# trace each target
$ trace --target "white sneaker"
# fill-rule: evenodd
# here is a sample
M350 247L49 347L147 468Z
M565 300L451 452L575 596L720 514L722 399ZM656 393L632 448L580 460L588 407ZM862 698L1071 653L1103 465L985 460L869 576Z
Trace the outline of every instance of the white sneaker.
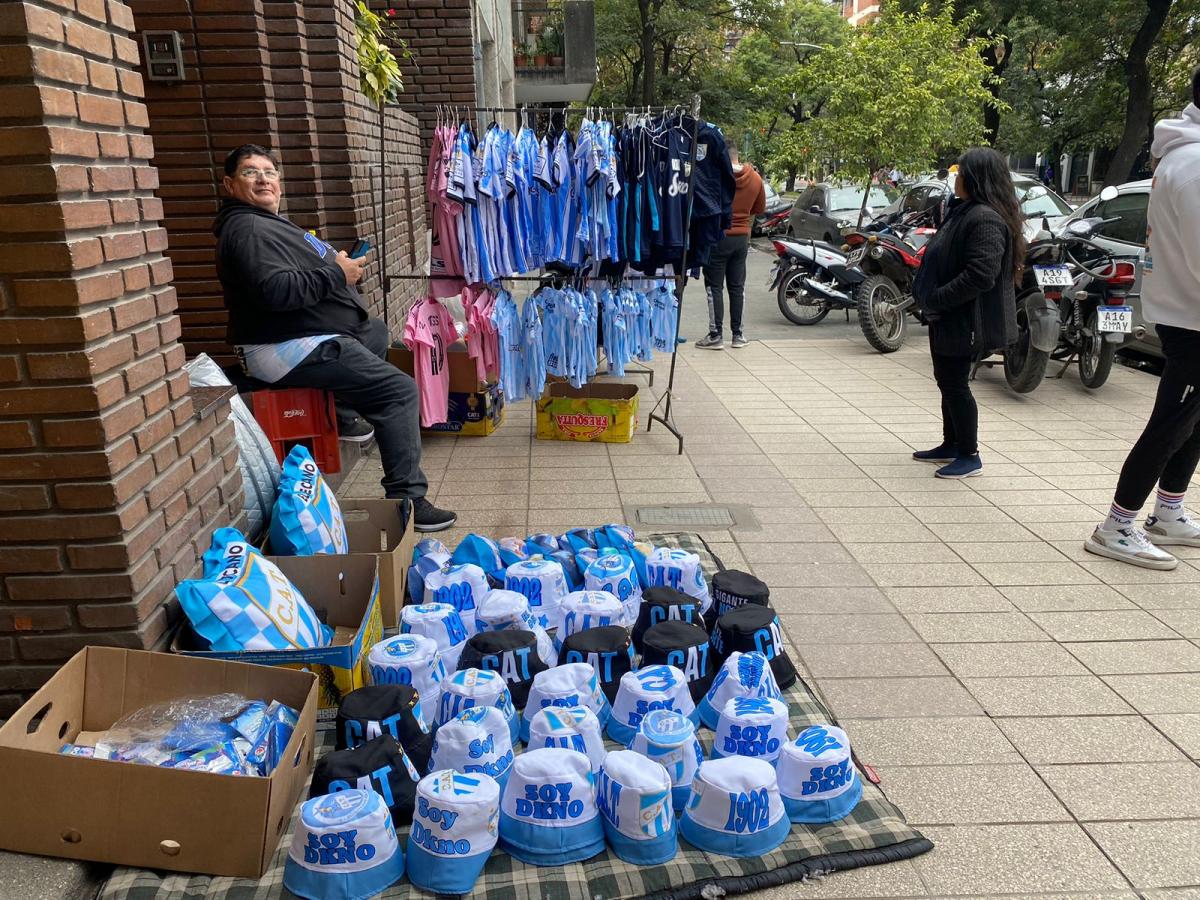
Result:
M1200 524L1185 511L1181 510L1181 514L1176 519L1161 519L1152 515L1145 520L1145 533L1156 546L1181 546L1200 547Z
M1164 570L1174 570L1178 564L1178 560L1168 552L1157 547L1150 541L1145 532L1131 524L1129 527L1113 531L1107 531L1097 527L1091 536L1085 541L1084 549L1094 554L1149 569Z

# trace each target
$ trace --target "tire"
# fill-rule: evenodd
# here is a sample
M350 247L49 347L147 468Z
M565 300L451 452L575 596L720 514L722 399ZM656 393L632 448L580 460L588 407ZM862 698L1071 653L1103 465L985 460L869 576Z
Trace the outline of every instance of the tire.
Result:
M1023 394L1031 392L1039 386L1043 380L1050 357L1049 352L1038 350L1032 346L1027 314L1023 302L1019 301L1017 307L1018 336L1016 341L1005 350L1003 355L1005 379L1014 392Z
M885 275L870 275L855 288L855 297L860 327L871 346L881 353L895 352L903 345L907 326L907 314L891 312L884 308L886 304L899 302L903 295L894 281Z
M1085 326L1085 333L1081 335L1078 362L1080 380L1087 389L1098 389L1106 382L1111 372L1117 345L1104 339L1104 335L1098 331L1098 312L1093 309L1088 315Z
M824 319L830 310L828 301L814 296L803 286L802 279L810 274L802 268L793 268L781 281L777 289L777 300L781 313L793 324L804 326L815 325ZM797 303L801 299L808 299L808 303Z

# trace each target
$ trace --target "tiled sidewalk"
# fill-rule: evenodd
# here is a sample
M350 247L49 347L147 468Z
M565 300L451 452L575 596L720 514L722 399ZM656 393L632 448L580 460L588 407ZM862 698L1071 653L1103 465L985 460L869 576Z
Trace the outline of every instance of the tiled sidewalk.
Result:
M937 393L919 337L900 353L881 357L858 340L773 341L719 354L680 348L676 417L687 437L685 456L658 426L626 445L567 444L532 440L529 402L508 409L505 427L487 439L429 438L425 456L432 497L460 513L460 527L445 537L449 543L474 530L497 537L631 519L636 506L712 502L747 507L752 519L728 530L702 532L728 566L751 570L769 584L795 655L848 729L861 758L877 767L887 793L938 846L919 859L764 892L761 897L916 897L1017 895L1200 898L1200 550L1182 550L1179 570L1157 574L1088 556L1081 543L1108 506L1117 471L1149 408L1157 380L1117 367L1109 384L1095 394L1083 391L1073 370L1024 397L1009 392L999 371L983 372L977 382L986 475L962 483L938 481L908 453L940 441ZM352 475L343 491L365 497L379 494L377 458Z

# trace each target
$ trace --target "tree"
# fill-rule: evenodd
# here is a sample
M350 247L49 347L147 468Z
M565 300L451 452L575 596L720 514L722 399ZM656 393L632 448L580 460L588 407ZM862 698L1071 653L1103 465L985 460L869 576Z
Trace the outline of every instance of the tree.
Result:
M795 73L800 92L825 90L827 97L821 114L802 123L795 132L808 156L837 161L845 174L869 183L872 175L884 164L914 173L930 167L942 154L980 141L984 134L982 111L986 105L999 103L990 92L991 74L982 54L984 40L969 36L971 21L955 22L949 9L935 15L907 14L884 6L884 13L865 26L855 29L847 42L806 61ZM864 190L863 213L868 193Z

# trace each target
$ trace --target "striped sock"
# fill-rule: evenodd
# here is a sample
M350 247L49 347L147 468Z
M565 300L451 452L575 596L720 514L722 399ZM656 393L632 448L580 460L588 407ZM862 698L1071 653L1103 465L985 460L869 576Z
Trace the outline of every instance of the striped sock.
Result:
M1182 516L1185 493L1173 493L1165 491L1159 488L1156 495L1156 503L1153 514L1156 518L1174 520Z
M1128 510L1120 506L1114 502L1111 507L1109 514L1104 523L1100 526L1103 531L1118 531L1122 529L1130 527L1137 514L1137 511Z

